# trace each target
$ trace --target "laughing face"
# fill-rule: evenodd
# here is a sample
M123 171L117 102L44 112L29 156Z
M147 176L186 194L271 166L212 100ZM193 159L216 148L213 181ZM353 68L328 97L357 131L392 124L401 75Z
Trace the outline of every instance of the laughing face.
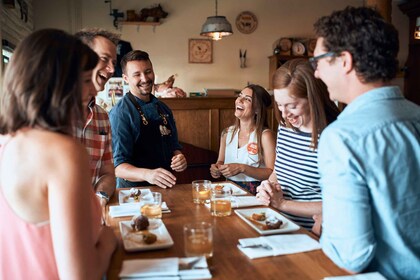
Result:
M92 74L92 80L94 85L97 92L104 90L105 85L109 79L113 76L115 69L116 61L117 57L116 52L116 47L110 40L102 36L98 36L94 38L92 48L96 52L99 57L99 61Z
M301 131L311 133L312 131L312 121L310 115L309 101L305 98L298 98L291 95L288 88L284 88L282 89L275 89L274 94L275 100L284 120L289 124L294 127Z
M235 117L241 119L254 116L253 103L252 104L253 91L249 88L244 88L240 93L238 97L235 102Z
M155 78L152 63L148 60L137 60L133 61L128 61L126 65L125 74L123 74L123 79L129 84L130 92L146 102L150 100L150 95L152 91L154 83Z

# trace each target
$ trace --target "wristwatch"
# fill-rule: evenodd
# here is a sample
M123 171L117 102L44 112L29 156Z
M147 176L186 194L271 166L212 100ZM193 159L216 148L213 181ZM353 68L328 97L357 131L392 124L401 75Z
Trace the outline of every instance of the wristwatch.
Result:
M108 204L109 200L109 197L107 193L102 191L98 191L97 193L96 191L96 195L100 198L104 198Z

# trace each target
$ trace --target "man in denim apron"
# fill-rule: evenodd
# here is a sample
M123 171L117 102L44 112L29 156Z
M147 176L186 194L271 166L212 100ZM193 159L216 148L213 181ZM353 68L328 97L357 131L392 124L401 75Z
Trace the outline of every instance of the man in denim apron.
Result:
M117 188L150 185L156 185L163 188L172 187L176 182L176 178L170 171L183 172L187 166L186 158L181 152L181 146L178 141L177 131L172 112L168 106L155 97L152 93L155 78L152 64L146 52L136 50L128 53L122 58L121 65L124 80L129 84L130 91L122 98L110 112L114 162L117 179Z

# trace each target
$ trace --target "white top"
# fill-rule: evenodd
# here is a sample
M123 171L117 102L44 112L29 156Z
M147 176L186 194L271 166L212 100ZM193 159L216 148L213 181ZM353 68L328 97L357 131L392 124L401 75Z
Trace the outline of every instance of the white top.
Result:
M225 159L224 164L233 163L239 163L248 165L253 167L260 168L264 168L265 166L264 162L259 163L258 148L258 142L255 130L250 134L249 139L247 144L239 148L238 139L239 129L235 134L231 142L230 142L234 128L234 126L228 127L226 138ZM229 179L235 181L243 182L248 181L259 181L258 179L248 176L242 173L236 175L228 178Z

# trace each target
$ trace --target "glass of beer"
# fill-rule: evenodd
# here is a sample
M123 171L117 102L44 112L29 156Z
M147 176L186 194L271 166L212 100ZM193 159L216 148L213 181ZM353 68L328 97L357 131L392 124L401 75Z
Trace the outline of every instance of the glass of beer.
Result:
M211 181L207 180L196 180L192 182L192 190L193 202L197 204L203 204L208 203L210 202L211 190Z
M149 229L154 229L158 228L161 224L162 212L161 203L162 205L162 197L161 193L157 192L152 192L153 200L145 200L142 205L140 211L142 215L146 216L149 220Z
M204 256L209 260L213 255L213 228L212 224L205 222L193 222L195 223L184 224L184 252L187 257Z
M213 188L211 192L211 202L210 207L212 217L213 216L222 217L231 215L231 207L232 189L228 186L223 186L223 188Z

